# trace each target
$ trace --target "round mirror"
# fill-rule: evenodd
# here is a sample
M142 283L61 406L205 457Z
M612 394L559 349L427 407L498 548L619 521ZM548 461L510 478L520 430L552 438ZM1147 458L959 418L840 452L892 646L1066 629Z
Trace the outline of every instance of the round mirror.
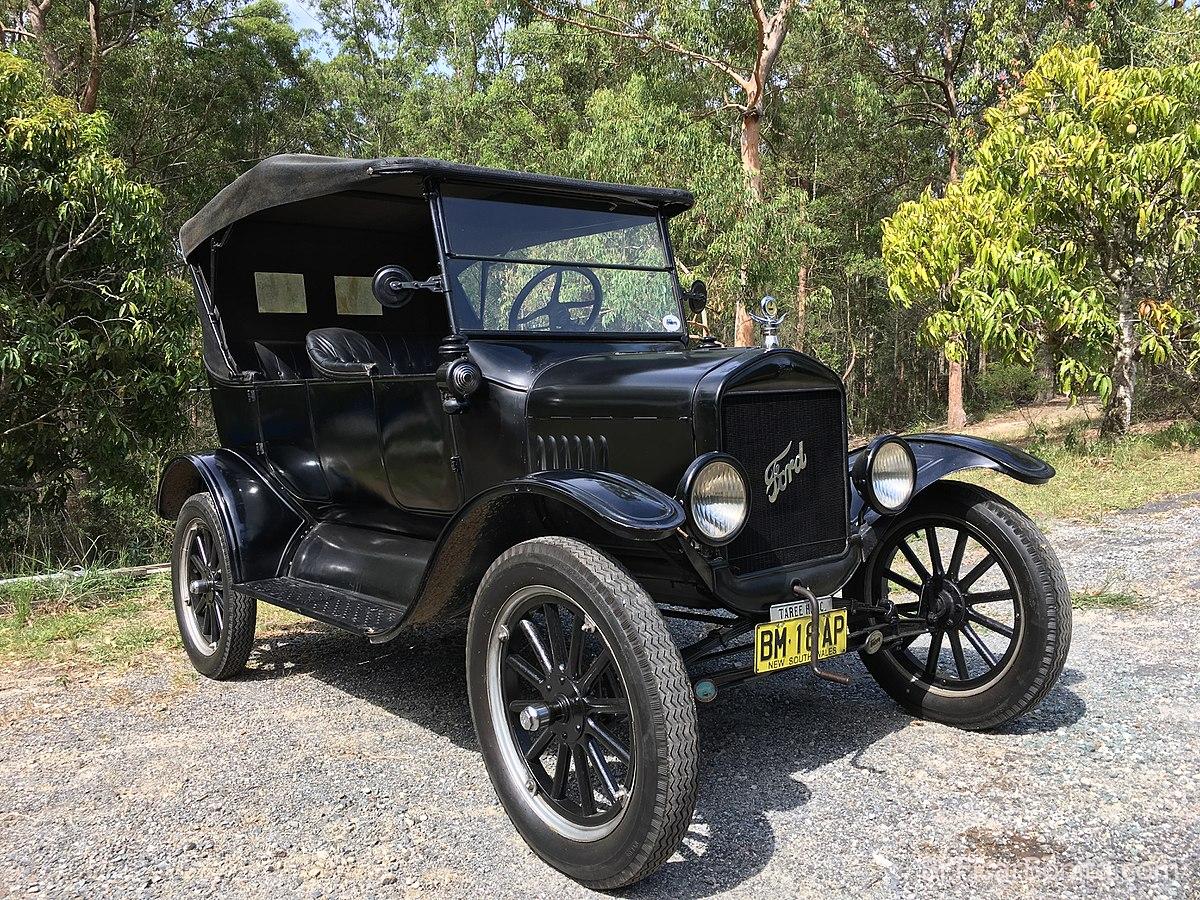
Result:
M697 314L701 313L706 306L708 298L707 287L704 281L699 280L695 280L684 296L692 313Z
M412 288L407 286L413 282L413 276L407 269L396 265L389 265L381 268L377 271L373 279L372 286L373 294L383 307L396 308L403 306L410 300L414 292Z

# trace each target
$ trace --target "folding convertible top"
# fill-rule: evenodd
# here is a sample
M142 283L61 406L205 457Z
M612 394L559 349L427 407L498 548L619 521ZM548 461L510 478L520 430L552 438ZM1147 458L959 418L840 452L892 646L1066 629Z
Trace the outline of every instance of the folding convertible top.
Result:
M266 158L228 185L181 227L180 240L185 257L189 257L210 237L248 216L291 203L352 190L394 194L397 181L414 181L429 177L452 182L464 182L559 194L604 197L653 206L669 217L689 209L694 203L691 193L681 190L614 184L450 163L426 158L402 158L352 159L300 154L284 154Z

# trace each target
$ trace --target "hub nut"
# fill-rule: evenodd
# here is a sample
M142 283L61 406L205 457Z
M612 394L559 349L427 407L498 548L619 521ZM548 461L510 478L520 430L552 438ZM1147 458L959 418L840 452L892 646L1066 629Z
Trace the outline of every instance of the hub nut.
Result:
M523 708L519 714L519 722L522 728L530 732L537 732L551 721L552 710L546 704L534 703Z

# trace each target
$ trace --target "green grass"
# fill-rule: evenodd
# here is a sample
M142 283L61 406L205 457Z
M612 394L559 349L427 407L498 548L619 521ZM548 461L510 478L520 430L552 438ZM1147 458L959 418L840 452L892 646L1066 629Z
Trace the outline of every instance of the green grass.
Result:
M1095 590L1078 592L1072 595L1072 606L1077 609L1099 609L1117 611L1132 609L1143 605L1142 599L1136 595L1107 587Z
M0 665L15 660L34 660L54 662L128 663L151 647L178 645L168 598L168 579L163 575L139 579L98 575L87 575L39 582L24 582L0 586Z
M96 665L129 667L168 653L183 658L170 593L170 581L166 573L140 578L89 574L82 577L0 585L0 669L39 664L77 669ZM301 616L264 604L258 604L258 629L261 634L275 633L308 622Z
M1194 423L1177 423L1159 431L1131 436L1118 441L1101 441L1077 425L1054 435L1043 434L1026 443L1025 448L1054 466L1058 474L1045 485L1027 485L989 471L970 471L958 477L1002 494L1037 520L1066 519L1094 521L1113 511L1136 508L1166 496L1200 491L1200 427Z

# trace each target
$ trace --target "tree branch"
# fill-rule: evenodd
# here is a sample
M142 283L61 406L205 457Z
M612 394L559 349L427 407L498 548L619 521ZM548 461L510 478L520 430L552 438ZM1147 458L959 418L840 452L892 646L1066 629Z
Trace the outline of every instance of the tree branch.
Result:
M609 22L612 27L608 27L573 17L560 15L537 5L529 0L519 1L537 15L550 21L558 22L582 29L640 43L648 43L662 50L700 62L726 75L738 85L749 97L754 87L752 79L740 73L730 64L713 56L695 51L669 40L638 29L610 14L577 6L573 7L582 15Z

